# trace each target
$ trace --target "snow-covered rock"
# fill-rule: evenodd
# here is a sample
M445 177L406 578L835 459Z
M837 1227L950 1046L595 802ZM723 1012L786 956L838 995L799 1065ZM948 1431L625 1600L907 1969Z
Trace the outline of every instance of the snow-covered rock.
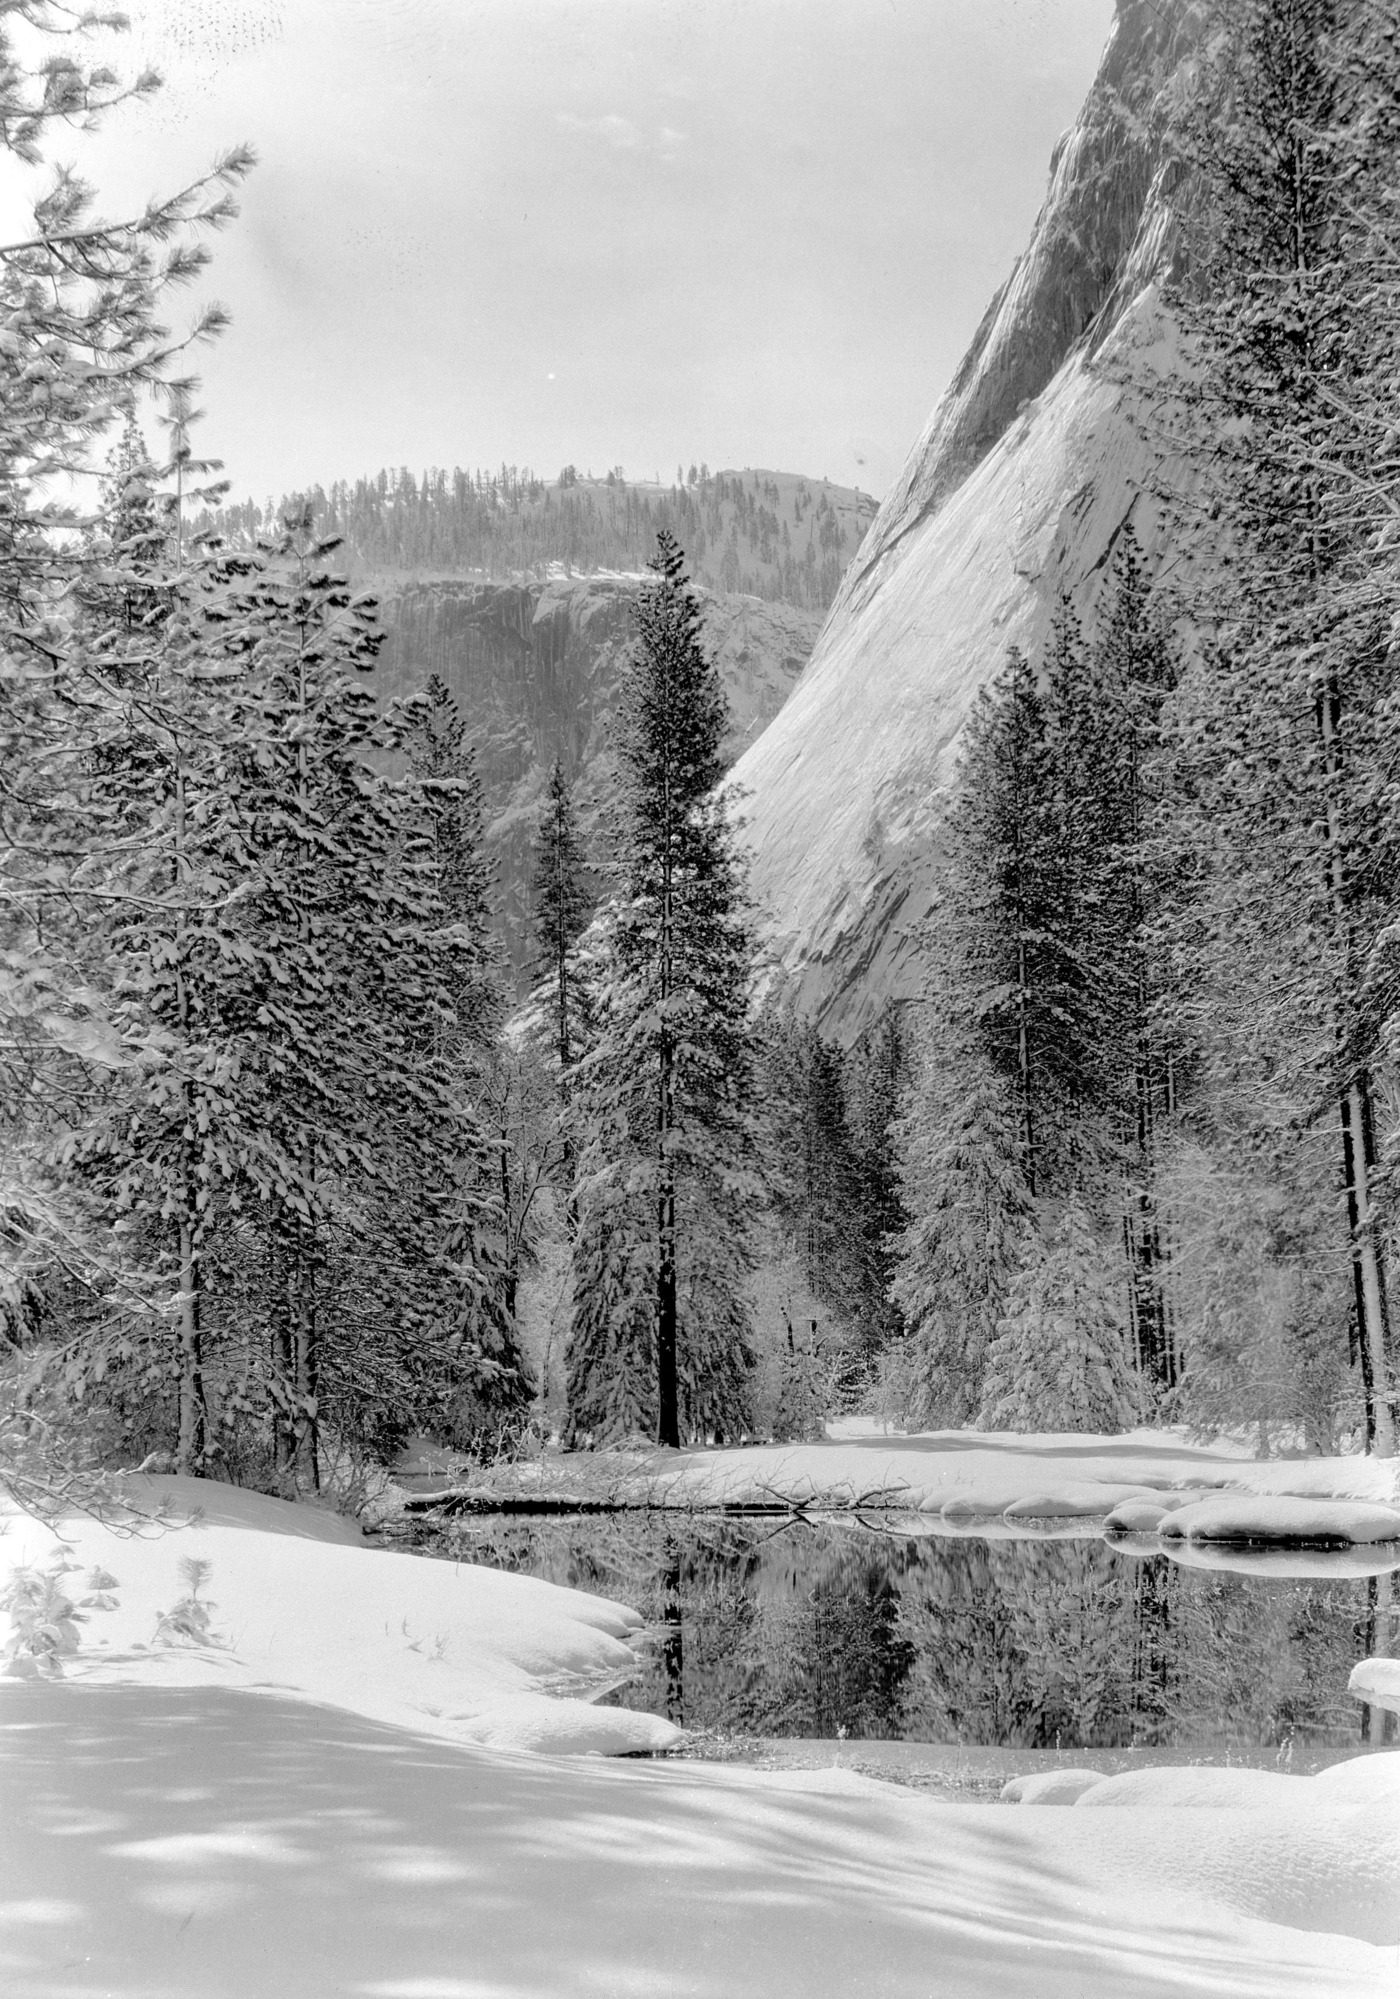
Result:
M1158 1499L1135 1499L1126 1500L1114 1506L1105 1517L1104 1529L1107 1534L1131 1533L1138 1534L1155 1532L1171 1508Z
M1105 1777L1082 1789L1074 1802L1083 1807L1115 1807L1138 1806L1157 1808L1207 1807L1218 1808L1307 1803L1309 1794L1299 1788L1312 1780L1288 1774L1251 1768L1204 1765L1168 1765L1136 1769Z
M1234 1541L1353 1546L1400 1540L1400 1508L1330 1498L1231 1493L1212 1497L1174 1509L1162 1519L1157 1530L1164 1539L1183 1538L1195 1541Z
M1027 1492L1002 1508L1002 1517L1008 1520L1044 1518L1102 1518L1123 1506L1150 1504L1145 1488L1113 1484L1107 1481L1090 1485L1070 1481Z
M1005 1802L1041 1805L1073 1805L1086 1790L1103 1782L1103 1772L1087 1769L1060 1768L1041 1771L1011 1779L1002 1788L1000 1795Z
M1062 592L1084 612L1102 587L1106 556L1130 513L1149 566L1165 543L1160 506L1146 494L1181 476L1150 443L1114 376L1132 347L1154 348L1154 365L1172 365L1175 331L1160 309L1157 282L1173 258L1173 226L1164 192L1161 126L1209 13L1192 0L1119 0L1113 34L1083 112L1056 152L1046 200L1027 248L996 299L849 569L793 697L735 767L744 792L755 889L775 952L810 1012L847 1036L858 1032L888 996L917 994L924 976L919 932L934 893L934 858L960 732L976 696L1014 645L1034 650Z
M1348 1692L1372 1706L1400 1714L1400 1660L1385 1658L1366 1658L1353 1668L1348 1681ZM1400 1770L1400 1756L1396 1767Z

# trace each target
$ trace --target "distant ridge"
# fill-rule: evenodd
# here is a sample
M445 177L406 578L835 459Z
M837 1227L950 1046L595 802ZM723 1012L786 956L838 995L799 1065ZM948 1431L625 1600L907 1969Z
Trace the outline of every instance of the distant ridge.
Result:
M512 465L490 472L433 469L418 476L404 469L310 490L265 507L246 500L206 517L206 524L237 540L249 540L290 505L309 498L323 531L343 534L355 576L390 591L408 580L502 579L640 572L651 555L658 530L668 528L684 548L694 581L717 594L741 594L824 613L877 511L871 495L798 474L750 468L714 472L693 466L673 485L626 480L619 467L598 478L569 465L551 482Z

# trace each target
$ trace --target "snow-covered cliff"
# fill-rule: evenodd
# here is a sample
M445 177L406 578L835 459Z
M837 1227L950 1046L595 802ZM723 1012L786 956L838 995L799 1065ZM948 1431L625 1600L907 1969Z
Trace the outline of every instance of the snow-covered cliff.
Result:
M1034 650L1062 593L1089 607L1122 524L1131 515L1150 562L1164 559L1157 486L1171 475L1121 380L1129 349L1152 345L1168 363L1174 334L1157 292L1176 249L1162 136L1167 110L1185 84L1206 14L1193 0L1120 0L1114 30L1081 115L1054 153L1048 194L1027 248L997 298L848 571L805 672L783 710L737 764L755 885L769 943L811 1012L846 1039L860 1032L888 998L915 995L923 979L922 933L933 890L933 862L960 730L976 696L1014 644Z

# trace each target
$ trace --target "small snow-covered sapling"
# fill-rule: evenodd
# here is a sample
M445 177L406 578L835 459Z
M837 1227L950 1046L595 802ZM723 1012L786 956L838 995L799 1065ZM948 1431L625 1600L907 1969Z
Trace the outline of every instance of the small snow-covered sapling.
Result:
M64 1659L77 1653L82 1641L79 1626L87 1622L90 1611L115 1609L117 1579L97 1567L88 1576L88 1594L74 1598L65 1579L79 1569L64 1550L59 1550L44 1569L31 1565L16 1567L0 1600L0 1608L9 1614L10 1632L0 1652L4 1672L11 1677L61 1677Z
M155 1645L169 1646L178 1644L220 1646L225 1642L213 1629L210 1620L216 1605L201 1598L200 1591L207 1583L212 1572L212 1563L202 1558L182 1557L178 1566L179 1576L186 1586L186 1592L169 1610L159 1613L152 1641Z

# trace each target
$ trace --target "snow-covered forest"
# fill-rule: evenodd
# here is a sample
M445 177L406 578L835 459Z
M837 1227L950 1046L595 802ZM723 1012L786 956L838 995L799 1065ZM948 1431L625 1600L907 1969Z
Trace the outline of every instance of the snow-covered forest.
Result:
M627 480L619 466L596 478L569 464L550 480L509 464L492 471L434 468L416 476L404 468L306 493L326 531L341 535L353 571L371 578L469 573L510 576L561 565L568 571L636 570L650 558L658 532L669 532L685 546L689 572L697 583L732 593L749 594L820 612L828 606L875 510L868 495L799 476L734 474L678 465L672 485ZM210 509L201 524L231 540L253 541L288 505L245 501Z
M223 1790L250 1744L249 1817L188 1833L241 1865L270 1831L277 1770L364 1820L423 1772L432 1827L355 1863L405 1885L481 1879L557 1811L549 1878L583 1868L601 1813L616 1819L596 1869L621 1906L654 1833L700 1927L690 1971L653 1985L666 1928L628 1917L614 1989L717 1991L767 1949L763 1992L921 1991L923 1934L984 1936L949 1991L999 1990L1016 1973L1022 1888L1036 1992L1375 1991L1399 1935L1393 1752L1311 1774L1343 1740L1383 1749L1394 1737L1400 1346L1400 38L1386 0L1224 0L1161 96L1152 330L1083 350L1123 412L1139 469L1082 587L1049 590L1033 643L1001 643L927 789L932 891L908 898L898 944L918 975L841 1013L754 886L756 841L699 588L839 609L870 509L845 488L678 465L672 487L515 471L337 482L265 507L237 502L205 448L198 354L226 328L218 305L171 331L258 166L248 148L125 220L63 163L65 134L156 93L158 78L115 75L58 0L0 0L0 150L44 190L0 261L0 1522L5 1683L59 1740L77 1679L114 1740L187 1698ZM506 952L482 758L503 733L436 673L385 677L377 580L538 570L645 568L604 761L584 766L576 731L526 746L548 781L496 813L530 857ZM810 1795L706 1765L568 1777L546 1804L528 1755L698 1755L733 1738L920 1738L1038 1755L897 1805L866 1769ZM374 1968L293 1969L288 1991L429 1995L597 1990L613 1975L583 1892L547 1953L512 1957L546 1903L511 1880L512 1919ZM798 1850L886 1938L888 1982L747 1909L700 1980L723 1869L686 1840L730 1842L759 1907L793 1902ZM251 1992L257 1968L154 1984L139 1940L63 1987L55 1958L15 1956L22 1991ZM1103 1896L1119 1829L1012 1834L971 1818L1005 1801L1117 1806L1139 1913ZM1210 1741L1256 1766L1188 1772L1065 1758ZM297 1702L342 1710L345 1737L296 1762ZM628 1516L595 1531L512 1535L531 1508ZM750 1513L815 1533L788 1562L732 1526ZM68 1745L75 1826L117 1795ZM468 1824L441 1768L469 1754L491 1804ZM163 1780L183 1812L202 1776L182 1740ZM1313 1593L1251 1610L1235 1585L1281 1578ZM1180 1909L1203 1906L1214 1929L1188 1963ZM123 1899L94 1860L71 1906ZM26 1795L43 1796L43 1745L23 1739ZM160 1846L161 1812L127 1799L141 1843Z
M7 1318L16 1438L54 1464L164 1463L288 1491L378 1461L419 1432L485 1461L526 1441L727 1440L799 1432L817 1409L870 1407L914 1423L1109 1430L1144 1420L1258 1424L1258 1437L1394 1449L1396 906L1391 410L1396 364L1393 51L1380 13L1339 39L1296 24L1297 60L1281 72L1257 23L1217 48L1175 136L1186 219L1175 296L1197 363L1169 379L1142 360L1143 422L1189 470L1168 496L1177 560L1149 575L1127 518L1088 618L1064 603L1040 657L1009 655L964 732L925 993L845 1049L810 1026L765 968L719 757L727 722L675 538L662 528L615 743L622 775L606 857L581 843L562 749L535 839L536 990L519 1008L496 956L472 724L439 680L406 699L375 701L376 605L343 581L346 551L312 501L226 537L192 427L191 351L162 331L165 294L198 271L246 161L126 226L98 224L83 189L61 178L29 243L5 253L12 282L7 799ZM55 82L15 70L15 149L38 153Z

